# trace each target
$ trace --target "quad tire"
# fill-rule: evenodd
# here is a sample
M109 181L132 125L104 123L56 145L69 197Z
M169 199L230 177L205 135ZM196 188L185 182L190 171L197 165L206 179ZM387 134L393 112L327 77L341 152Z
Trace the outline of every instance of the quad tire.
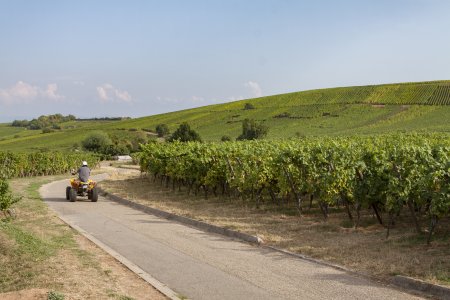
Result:
M94 187L91 191L91 193L90 198L92 202L97 202L98 200L98 191L97 187Z
M74 188L70 188L69 197L70 202L75 202L77 199L77 192Z
M70 194L71 186L67 186L66 189L66 200L69 200L70 198Z

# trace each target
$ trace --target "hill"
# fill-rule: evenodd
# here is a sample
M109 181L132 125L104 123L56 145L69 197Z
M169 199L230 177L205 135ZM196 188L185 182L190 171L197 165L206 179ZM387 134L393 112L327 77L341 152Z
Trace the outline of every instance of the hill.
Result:
M187 122L198 131L204 140L218 141L224 134L235 138L240 134L242 121L248 117L265 123L270 128L267 139L277 139L316 135L339 135L374 134L398 131L439 132L450 132L450 81L423 82L332 88L304 91L219 104L128 120L112 121L73 121L65 123L61 130L51 133L42 134L41 132L12 127L6 124L0 124L0 150L33 150L46 148L67 149L80 142L90 131L101 130L115 134L129 134L130 132L154 130L156 125L163 123L168 125L172 132L181 122ZM248 102L254 109L244 109Z

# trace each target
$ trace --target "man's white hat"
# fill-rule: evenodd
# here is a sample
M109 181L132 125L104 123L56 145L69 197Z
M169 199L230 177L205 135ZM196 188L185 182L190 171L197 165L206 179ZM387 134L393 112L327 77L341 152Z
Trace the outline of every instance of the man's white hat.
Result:
M88 165L87 161L83 161L82 164L83 166L87 166Z

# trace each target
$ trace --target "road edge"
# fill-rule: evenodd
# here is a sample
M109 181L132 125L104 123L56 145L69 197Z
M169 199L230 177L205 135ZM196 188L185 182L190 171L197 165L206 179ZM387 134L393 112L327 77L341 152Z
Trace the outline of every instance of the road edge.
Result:
M114 201L132 208L166 219L176 221L180 223L194 227L205 231L214 233L252 243L261 244L263 243L263 240L259 237L244 233L221 227L204 222L171 213L148 206L131 201L110 193L99 187L99 192L103 195Z
M151 285L160 292L167 297L172 300L181 300L177 293L168 287L168 286L156 279L148 273L143 270L138 266L130 261L120 254L96 238L78 226L72 223L63 217L57 216L69 226L81 234L99 247L117 260L145 281Z
M61 216L54 211L51 207L47 206L58 218L89 240L122 264L134 273L156 289L165 296L172 300L183 300L178 295L178 294L165 284L161 282L129 260L105 244L77 225ZM39 193L42 200L45 201L42 196L41 191L48 184L42 185L39 189ZM53 181L52 183L57 181Z
M442 300L450 300L450 288L425 282L420 280L404 276L398 275L392 277L386 281L361 272L356 271L345 267L286 250L272 246L264 245L264 241L260 237L228 229L171 213L165 211L141 204L132 201L110 193L99 187L101 194L111 200L129 207L134 208L143 212L155 215L159 217L174 221L206 231L238 239L245 242L256 244L261 247L289 255L321 265L326 266L374 281L381 284L394 286L406 292L421 296L432 296Z

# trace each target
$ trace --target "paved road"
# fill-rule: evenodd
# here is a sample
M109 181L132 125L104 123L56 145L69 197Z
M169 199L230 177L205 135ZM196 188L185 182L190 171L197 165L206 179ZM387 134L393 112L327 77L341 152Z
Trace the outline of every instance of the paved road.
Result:
M346 273L335 269L292 257L276 252L201 231L135 210L100 197L98 202L79 201L72 203L65 200L65 187L68 181L57 181L41 187L41 194L50 207L58 214L74 223L114 250L134 263L160 281L166 284L181 295L194 299L309 299L420 299L411 295Z

